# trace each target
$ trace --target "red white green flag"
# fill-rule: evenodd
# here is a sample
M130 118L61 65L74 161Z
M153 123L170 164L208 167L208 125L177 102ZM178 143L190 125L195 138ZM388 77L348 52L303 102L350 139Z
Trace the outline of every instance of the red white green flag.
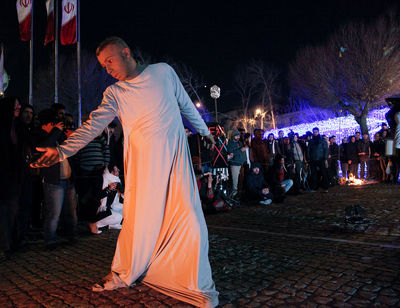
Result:
M31 37L31 16L32 4L32 0L17 0L16 5L18 17L21 40L25 41L29 41Z
M76 12L77 6L77 0L62 0L62 16L61 33L60 38L61 44L66 45L72 44L76 43L76 36L77 16Z
M50 42L54 40L54 0L46 0L47 20L47 25L45 39L44 45L46 45Z

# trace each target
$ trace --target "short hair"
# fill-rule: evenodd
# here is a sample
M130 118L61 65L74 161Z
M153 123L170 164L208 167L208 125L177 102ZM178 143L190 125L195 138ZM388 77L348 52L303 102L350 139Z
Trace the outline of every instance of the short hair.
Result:
M312 130L312 131L317 130L315 131L319 131L319 128L318 127L314 127Z
M129 46L127 44L122 38L115 36L110 36L112 37L108 37L101 42L98 46L96 50L96 56L99 56L100 52L106 47L109 45L113 45L123 48L121 49L127 48L130 50Z
M45 125L49 123L53 123L55 122L57 117L56 114L55 109L51 108L46 108L48 109L43 109L43 110L39 112L38 117L40 124L41 125Z
M67 109L66 108L65 105L64 105L60 103L53 103L51 106L52 109L56 111L63 110Z

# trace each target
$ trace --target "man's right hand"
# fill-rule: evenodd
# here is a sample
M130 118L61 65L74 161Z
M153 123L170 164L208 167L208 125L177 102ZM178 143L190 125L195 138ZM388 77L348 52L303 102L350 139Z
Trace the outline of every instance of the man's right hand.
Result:
M31 163L29 167L35 168L48 167L57 163L60 161L60 157L57 148L53 147L39 147L35 149L40 152L44 152L42 156L36 161Z
M212 134L210 133L209 135L205 136L205 138L206 142L212 145L213 147L216 143Z

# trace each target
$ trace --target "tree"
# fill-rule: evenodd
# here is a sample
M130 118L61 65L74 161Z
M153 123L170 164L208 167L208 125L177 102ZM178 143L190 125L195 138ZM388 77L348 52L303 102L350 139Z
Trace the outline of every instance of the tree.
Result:
M316 105L333 109L342 109L351 113L359 125L362 133L368 133L368 127L366 121L370 108L381 102L386 98L400 93L400 23L391 15L381 17L373 23L368 25L360 23L350 23L344 26L331 36L327 43L317 46L309 46L299 51L294 62L289 66L289 83L294 94L304 99L310 100Z
M199 91L200 89L205 87L205 84L200 76L199 76L188 66L186 64L169 59L165 60L173 67L185 89L188 94L192 100L196 100L202 103L202 99L200 98Z
M248 131L249 129L248 124L249 124L248 120L250 119L249 108L251 100L255 93L254 85L249 75L247 66L242 64L237 67L234 79L236 92L240 95L241 100L242 114L242 120L237 121Z
M280 87L278 82L279 74L278 70L272 66L265 63L261 61L252 61L247 67L248 74L251 81L251 84L255 91L258 95L258 99L261 104L263 114L267 114L269 113L273 128L275 129L276 127L274 111L273 100L280 95Z

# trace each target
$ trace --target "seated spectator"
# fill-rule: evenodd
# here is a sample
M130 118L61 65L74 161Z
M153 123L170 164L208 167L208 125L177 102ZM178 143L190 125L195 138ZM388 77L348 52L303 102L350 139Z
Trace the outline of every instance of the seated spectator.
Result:
M246 178L247 190L247 194L250 201L254 201L264 205L268 205L272 203L273 195L267 183L264 178L261 164L254 162Z
M97 191L97 202L94 202L95 206L91 208L91 213L88 213L89 217L88 218L90 231L94 234L99 234L103 232L99 228L108 226L109 229L121 229L122 227L121 223L123 218L122 214L123 208L123 204L119 201L122 201L122 188L119 176L119 170L115 165L110 171L108 167L104 169L102 188Z
M293 185L293 180L289 179L289 175L287 170L285 166L285 157L282 155L277 155L275 159L273 167L271 168L270 177L269 177L274 187L274 191L273 192L275 196L275 200L283 201L283 195L287 193Z
M203 174L197 174L196 177L201 201L203 210L206 213L227 212L231 210L231 206L226 203L219 192L215 188L219 183L218 177L214 182L213 176L211 172L208 172Z

